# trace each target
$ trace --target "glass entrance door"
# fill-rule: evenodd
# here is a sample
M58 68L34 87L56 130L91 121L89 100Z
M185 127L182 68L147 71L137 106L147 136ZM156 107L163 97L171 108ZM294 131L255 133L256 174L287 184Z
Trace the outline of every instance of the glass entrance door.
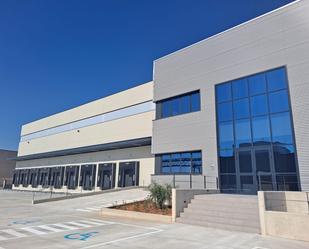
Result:
M260 147L254 148L255 167L256 171L257 186L257 190L264 191L271 191L276 190L276 179L275 174L274 163L270 146L266 146L264 147Z
M251 147L238 149L236 155L236 162L237 188L238 192L246 194L256 194L256 192L260 190L269 191L276 190L276 179L275 174L274 163L270 146L261 146L259 147Z

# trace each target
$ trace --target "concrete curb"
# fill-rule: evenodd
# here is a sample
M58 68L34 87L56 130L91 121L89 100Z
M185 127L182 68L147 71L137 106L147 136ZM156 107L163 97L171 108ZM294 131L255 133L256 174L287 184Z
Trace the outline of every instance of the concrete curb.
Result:
M70 194L72 195L58 197L41 199L36 200L32 200L32 204L37 204L49 202L64 200L68 199L72 199L76 198L85 197L107 193L116 192L124 190L135 189L145 189L142 187L128 187L124 188L121 188L106 190L94 192L85 193L77 194Z
M102 208L101 211L101 216L109 216L126 218L143 220L154 221L166 223L172 223L172 216L155 214L147 213L132 211L120 210L108 208Z

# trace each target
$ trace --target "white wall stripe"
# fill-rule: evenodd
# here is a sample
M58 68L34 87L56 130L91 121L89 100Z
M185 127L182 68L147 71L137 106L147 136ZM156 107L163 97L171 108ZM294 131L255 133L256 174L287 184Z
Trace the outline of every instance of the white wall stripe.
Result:
M155 110L155 105L151 100L146 102L142 103L124 108L120 109L110 112L80 120L70 123L54 127L44 130L39 131L29 134L21 136L21 142L27 141L38 138L52 135L56 134L89 126L118 119L138 114Z

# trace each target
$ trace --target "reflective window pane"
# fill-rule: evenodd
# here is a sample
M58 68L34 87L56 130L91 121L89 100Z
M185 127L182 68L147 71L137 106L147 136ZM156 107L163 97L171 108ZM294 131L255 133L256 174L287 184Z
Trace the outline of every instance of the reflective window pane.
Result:
M289 106L288 95L286 90L282 90L284 91L274 92L269 94L269 98L270 112L273 113L287 111L289 110Z
M179 115L180 113L180 99L178 98L174 99L172 99L171 102L171 114L172 116Z
M298 182L298 180L296 174L290 174L288 175L277 175L276 177L277 187L278 191L299 191Z
M268 116L260 116L262 117L257 117L252 119L252 125L253 139L253 143L256 145L260 145L264 143L267 144L271 141L270 128L269 120Z
M234 99L243 98L248 96L248 90L247 79L240 79L232 82L233 97Z
M266 73L268 86L268 91L273 91L286 88L287 87L287 83L285 70L284 68L280 68L280 69L273 70Z
M244 193L251 193L256 191L256 188L253 182L253 178L252 176L248 176L244 175L246 176L241 176L240 178L241 192Z
M200 93L198 92L191 95L191 110L192 112L197 111L201 110L200 109Z
M190 96L187 95L180 98L180 114L182 114L190 112Z
M164 101L166 102L162 102L162 117L164 118L170 116L171 110L171 102L169 101Z
M222 192L226 192L226 193L230 192L234 192L236 189L236 176L234 175L220 175L220 179L221 189Z
M266 92L266 81L265 74L263 73L259 74L257 74L248 78L249 88L249 92L251 96L254 95L264 93Z
M232 104L231 102L226 102L224 103L218 104L218 118L220 122L224 121L228 121L233 119Z
M219 126L219 145L221 149L223 148L227 149L226 148L232 149L234 144L233 126L233 123L231 122L226 122L224 123L220 123Z
M216 90L217 102L221 102L231 100L232 98L231 88L231 84L229 83L224 83L226 84L221 84L216 86Z
M171 155L171 172L174 173L179 173L180 171L181 162L181 158L180 153L175 153Z
M293 144L293 140L292 129L291 125L290 114L289 112L284 112L286 113L282 113L271 115L272 138L274 144L275 143L288 144Z
M220 173L235 173L235 159L233 150L220 150L219 155L220 169Z
M251 173L252 171L252 163L251 150L247 150L243 151L239 151L238 155L239 165L239 169L241 173Z
M251 144L251 132L250 121L247 119L243 120L239 120L235 121L235 137L236 145L237 147L241 147L250 146Z
M193 152L192 155L192 173L195 173L202 174L202 153L200 152Z
M267 149L256 149L255 152L255 156L256 168L257 174L260 172L270 172L270 151Z
M246 99L242 99L240 100L234 101L234 115L235 119L248 118L249 116L249 103L247 97Z
M295 152L295 149L293 145L275 145L273 149L274 153L275 165L276 172L280 172L280 173L284 172L285 173L292 172L296 172Z
M182 153L181 156L182 165L181 166L181 172L186 173L191 173L191 153Z
M265 95L260 95L252 97L251 98L250 103L251 101L251 112L252 116L265 115L268 113L268 109L267 96Z

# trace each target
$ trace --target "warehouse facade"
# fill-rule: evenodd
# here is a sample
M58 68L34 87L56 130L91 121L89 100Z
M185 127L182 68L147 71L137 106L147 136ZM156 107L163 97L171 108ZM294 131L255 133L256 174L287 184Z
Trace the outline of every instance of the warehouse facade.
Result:
M22 129L14 178L14 189L33 190L47 190L75 192L100 190L118 187L141 186L147 186L150 182L150 176L153 172L154 159L151 153L151 145L152 123L155 107L152 101L153 97L153 83L149 82L122 92L100 99L67 111L24 125Z
M309 134L308 130L309 114L309 1L300 0L259 17L159 59L154 62L153 84L149 83L80 107L23 126L18 158L16 176L16 188L30 188L22 184L27 175L27 185L33 179L41 179L34 183L41 186L53 186L58 176L64 176L62 186L67 189L73 181L73 187L76 191L101 188L104 177L114 179L107 184L108 188L135 185L148 185L151 180L155 181L175 184L175 178L179 181L176 185L181 187L200 188L219 188L221 192L255 194L257 190L309 190ZM118 110L123 110L122 114L115 119L97 124L95 120L99 117L107 115ZM89 119L94 119L90 125L82 126ZM127 169L124 164L129 162L131 168ZM134 115L126 116L130 112L132 107ZM102 173L105 169L109 172L107 176ZM122 172L136 172L131 174Z

